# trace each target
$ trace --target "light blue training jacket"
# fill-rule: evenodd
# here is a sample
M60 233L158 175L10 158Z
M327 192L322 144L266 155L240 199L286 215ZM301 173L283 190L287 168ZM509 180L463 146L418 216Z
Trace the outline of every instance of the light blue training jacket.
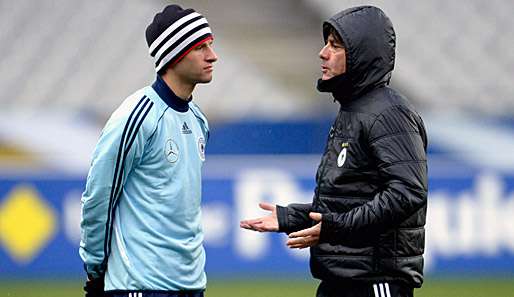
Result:
M79 253L85 264L86 271L94 277L105 273L105 290L129 290L140 291L151 290L166 291L201 290L206 288L205 261L205 252L202 245L203 235L201 220L201 171L205 156L205 147L209 132L207 120L195 104L179 99L159 76L158 76L155 83L140 90L128 97L112 115L104 128L94 152L85 190L82 197L81 238Z

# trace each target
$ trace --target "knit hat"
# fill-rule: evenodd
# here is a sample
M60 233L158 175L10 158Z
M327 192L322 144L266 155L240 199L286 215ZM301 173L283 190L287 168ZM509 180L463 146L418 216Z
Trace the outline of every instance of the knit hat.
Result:
M167 5L162 12L156 14L152 22L146 29L146 38L150 54L154 59L157 73L168 65L176 64L180 60L195 47L213 38L211 30L206 19L200 14L191 9L183 9L177 5Z

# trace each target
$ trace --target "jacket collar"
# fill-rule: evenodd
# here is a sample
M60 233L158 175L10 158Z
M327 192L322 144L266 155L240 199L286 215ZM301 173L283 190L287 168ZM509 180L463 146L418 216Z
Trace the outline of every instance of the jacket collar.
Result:
M162 78L158 74L156 80L152 85L152 87L162 100L170 107L175 110L179 112L187 112L189 109L189 103L192 99L192 96L186 101L177 96L168 86Z

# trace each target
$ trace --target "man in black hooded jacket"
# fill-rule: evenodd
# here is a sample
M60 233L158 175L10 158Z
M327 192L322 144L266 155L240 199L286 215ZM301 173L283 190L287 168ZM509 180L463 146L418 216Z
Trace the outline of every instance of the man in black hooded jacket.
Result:
M389 19L379 7L361 6L345 10L333 16L322 25L325 44L319 55L322 61L322 77L318 82L317 89L322 92L330 92L340 104L340 110L330 130L326 147L317 172L315 193L312 204L291 204L285 207L264 203L260 204L261 208L270 211L270 215L260 218L242 221L241 228L264 232L285 232L289 234L288 246L292 248L311 248L310 268L313 276L322 281L317 292L317 296L352 296L394 297L413 296L414 288L421 287L423 280L424 228L426 218L427 190L426 132L421 118L404 96L388 86L394 66L395 52L395 32Z

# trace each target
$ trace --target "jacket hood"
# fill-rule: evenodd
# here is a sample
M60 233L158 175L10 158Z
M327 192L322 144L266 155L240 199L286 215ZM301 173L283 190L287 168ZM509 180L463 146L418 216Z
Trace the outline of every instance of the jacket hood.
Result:
M392 23L382 10L373 6L359 6L344 10L333 16L323 23L323 35L326 43L331 26L339 33L345 47L347 60L345 73L327 80L318 80L318 90L325 92L332 92L336 100L340 101L358 96L371 90L388 84L394 67L396 38Z

